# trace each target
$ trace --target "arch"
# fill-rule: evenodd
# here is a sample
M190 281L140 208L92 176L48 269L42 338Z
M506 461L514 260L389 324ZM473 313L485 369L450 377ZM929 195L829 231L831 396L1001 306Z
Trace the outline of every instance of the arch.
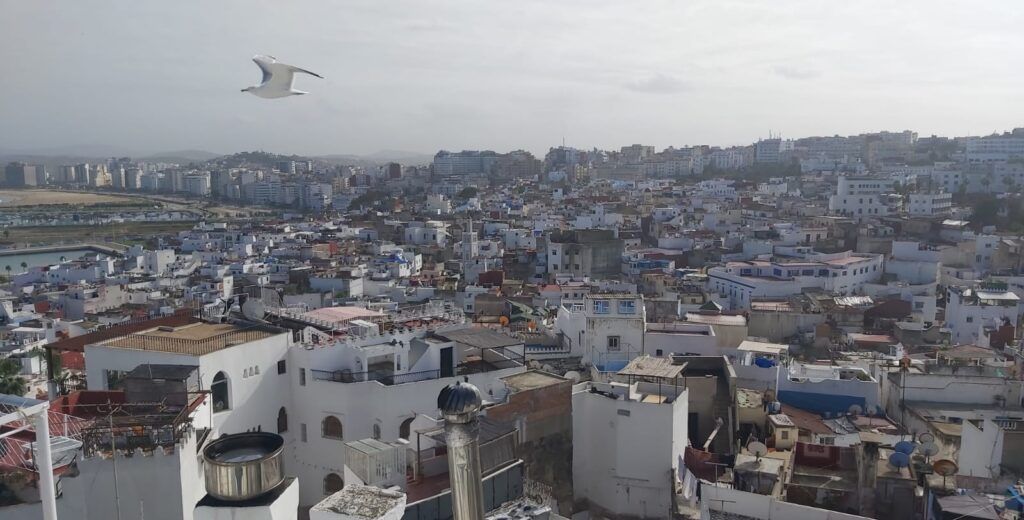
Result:
M280 407L277 417L277 432L280 434L286 432L288 429L288 421L287 412L285 407Z
M344 482L342 477L335 473L329 473L324 477L323 484L324 495L331 495L341 490L344 486Z
M213 401L214 412L226 411L231 409L230 402L229 381L224 371L219 371L214 376L210 388Z
M410 417L401 422L400 427L399 438L406 440L409 440L411 433L411 427L414 417Z
M343 440L343 426L340 420L336 417L332 415L327 415L322 422L322 437L327 438Z

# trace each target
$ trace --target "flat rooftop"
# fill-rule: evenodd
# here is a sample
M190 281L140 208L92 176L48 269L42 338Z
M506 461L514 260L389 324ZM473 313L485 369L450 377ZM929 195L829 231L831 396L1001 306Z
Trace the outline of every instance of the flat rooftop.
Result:
M559 376L536 370L532 370L500 378L514 391L525 391L545 387L569 381Z
M254 326L245 326L234 324L213 324L204 322L175 327L158 327L122 336L100 343L102 346L125 349L192 355L203 355L241 344L259 340L286 332L278 332L268 327Z

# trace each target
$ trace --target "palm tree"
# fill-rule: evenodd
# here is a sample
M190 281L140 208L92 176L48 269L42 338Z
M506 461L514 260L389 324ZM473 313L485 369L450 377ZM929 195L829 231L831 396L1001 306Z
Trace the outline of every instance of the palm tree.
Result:
M67 261L66 256L61 255L59 259L60 263L63 263Z
M27 270L28 265L26 261L22 261L20 265L23 270Z
M27 391L26 380L19 376L20 368L20 364L8 359L0 361L0 394L7 394L21 396Z

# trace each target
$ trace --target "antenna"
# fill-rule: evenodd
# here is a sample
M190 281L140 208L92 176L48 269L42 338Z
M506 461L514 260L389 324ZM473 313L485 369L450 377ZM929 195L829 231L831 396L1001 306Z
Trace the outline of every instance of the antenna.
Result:
M894 448L895 452L904 454L908 456L914 452L917 448L917 444L913 441L900 441L895 444Z
M924 432L918 435L918 443L924 444L933 443L935 439L934 435L928 432Z
M754 441L749 443L747 447L748 451L755 456L759 463L761 457L768 453L768 447L763 443L758 441Z
M896 468L897 472L901 472L902 468L909 466L910 462L910 458L908 454L900 452L895 452L891 454L888 460L890 465Z
M928 442L920 445L919 451L924 455L925 455L926 459L937 454L939 452L939 448L936 443L932 442Z
M943 476L943 489L946 489L946 481L947 477L956 475L958 471L958 466L954 461L946 459L941 459L936 461L932 464L932 468L935 473Z
M259 299L251 298L247 298L241 309L242 314L248 319L254 321L263 321L266 311L264 304Z

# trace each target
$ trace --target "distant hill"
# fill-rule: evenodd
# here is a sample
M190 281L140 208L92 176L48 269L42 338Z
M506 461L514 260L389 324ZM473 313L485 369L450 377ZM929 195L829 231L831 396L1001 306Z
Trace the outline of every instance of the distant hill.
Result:
M382 164L390 162L397 162L406 165L423 165L430 164L434 155L414 152L395 150L383 150L367 155L341 154L334 154L312 157L315 159L335 164L361 165L374 164Z
M195 162L205 162L222 156L223 155L202 150L180 150L176 151L164 152L135 158L136 160L148 162L182 163Z

